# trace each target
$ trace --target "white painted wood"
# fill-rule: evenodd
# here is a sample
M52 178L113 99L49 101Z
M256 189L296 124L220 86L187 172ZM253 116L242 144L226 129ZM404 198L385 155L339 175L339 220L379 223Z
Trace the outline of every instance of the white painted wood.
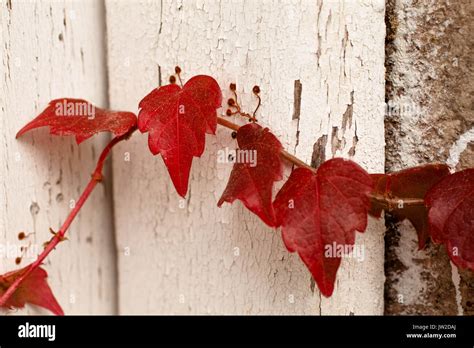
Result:
M42 111L51 99L65 96L86 98L101 106L107 106L105 55L105 29L103 4L98 1L0 1L0 48L2 55L0 66L1 89L0 94L1 119L0 124L0 244L17 248L31 242L30 251L40 253L43 243L51 238L49 227L57 230L70 211L70 201L78 198L89 179L97 158L106 139L89 140L78 147L73 138L63 139L50 136L45 129L32 132L15 141L15 134L21 127ZM62 243L47 260L45 267L49 274L49 282L66 314L100 314L114 313L116 309L115 264L111 209L111 187L109 181L109 188L99 185L70 229L68 242ZM3 253L0 262L1 273L17 268L14 255ZM43 314L48 312L31 306L19 313ZM17 236L20 231L34 234L25 241L19 242ZM23 259L22 267L35 258Z
M327 135L326 156L348 156L356 131L358 140L353 158L370 171L381 172L384 168L383 112L384 90L384 1L133 1L106 0L111 106L136 111L140 99L158 85L160 68L164 83L177 65L181 65L185 79L197 74L210 74L216 78L229 97L228 84L236 81L243 106L250 110L256 105L250 90L255 83L261 86L263 101L259 114L260 122L272 128L289 151L310 163L314 145L322 135ZM205 155L193 162L189 194L181 206L161 159L150 154L147 147L147 136L138 134L116 150L113 163L116 231L119 249L119 313L142 313L341 314L383 314L383 223L371 221L367 233L356 240L365 248L365 261L343 260L334 295L324 300L311 284L310 275L296 254L289 254L282 243L280 233L267 227L238 203L217 208L216 203L224 189L232 164L217 162L217 150L236 146L227 129L219 129L217 137L208 136ZM300 120L293 120L295 80L300 80L302 87Z

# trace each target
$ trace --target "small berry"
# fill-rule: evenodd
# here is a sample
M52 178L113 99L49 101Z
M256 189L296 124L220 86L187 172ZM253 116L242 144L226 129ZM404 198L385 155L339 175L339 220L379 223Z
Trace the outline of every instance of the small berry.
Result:
M227 116L231 116L232 115L232 111L229 109L227 109L226 114Z
M22 258L21 257L17 257L15 260L15 264L18 265L21 263Z
M181 68L178 66L175 67L175 72L176 74L180 74L181 72Z
M260 93L260 89L258 85L256 85L252 88L254 89L252 90L254 94L258 94Z
M173 76L170 76L169 81L170 84L175 84L176 83L176 79L175 76L171 75Z
M234 131L231 133L231 137L234 139L237 137L237 133L238 132Z
M230 106L234 106L235 104L235 100L233 98L229 98L231 99L228 99L227 104Z
M24 232L20 232L18 235L18 239L21 240L22 240L26 238L26 234Z
M231 91L236 91L236 84L235 83L231 83L229 87Z

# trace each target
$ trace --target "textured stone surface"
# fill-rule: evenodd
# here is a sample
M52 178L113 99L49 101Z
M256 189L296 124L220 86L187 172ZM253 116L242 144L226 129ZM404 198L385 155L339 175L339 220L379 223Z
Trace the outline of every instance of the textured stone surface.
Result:
M389 0L387 4L386 21L388 28L386 51L386 101L406 111L398 114L389 111L386 116L386 171L392 171L428 162L446 162L457 170L473 165L468 163L472 149L474 118L473 98L474 94L473 67L474 40L472 34L474 27L474 4L471 0L447 1ZM472 279L465 271L461 275L462 292L456 270L453 271L444 248L431 245L424 251L417 251L415 230L407 223L397 227L389 223L386 238L386 271L388 279L386 285L386 314L461 314L468 311L467 302L472 303L472 289L468 291L468 284L472 284ZM400 304L400 297L405 301ZM469 149L463 152L467 145Z

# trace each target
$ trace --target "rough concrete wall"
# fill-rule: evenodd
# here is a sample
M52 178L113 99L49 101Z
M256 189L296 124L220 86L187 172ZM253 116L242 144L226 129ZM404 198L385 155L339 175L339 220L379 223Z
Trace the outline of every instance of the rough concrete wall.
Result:
M236 82L242 103L250 110L256 105L250 90L255 83L261 86L263 102L259 115L260 122L271 127L289 151L316 165L325 158L340 156L352 157L368 170L383 171L383 115L384 7L384 1L247 1L106 1L109 54L110 96L112 107L136 110L139 100L162 81L166 82L175 65L183 67L185 79L197 73L213 75L225 90L230 82ZM188 198L182 201L175 192L161 159L149 153L145 136L136 135L128 142L120 145L114 155L114 190L119 261L120 313L236 313L381 314L383 310L383 222L373 220L364 235L359 235L358 243L365 245L365 262L345 259L339 273L335 293L331 299L322 298L298 256L287 252L281 240L280 232L268 228L238 203L218 209L215 204L223 190L232 167L232 163L217 163L217 150L236 147L228 130L220 129L216 137L208 136L205 155L193 161Z
M457 170L473 166L472 148L474 139L474 109L473 105L474 87L472 83L474 76L474 39L472 33L474 29L474 2L467 0L452 1L444 0L389 0L387 4L386 21L388 29L386 48L386 101L400 112L389 108L386 117L386 171L393 171L424 163L445 162ZM388 216L386 240L386 314L473 314L474 294L472 272L458 272L451 265L443 247L431 245L424 251L417 251L416 234L410 223L394 224Z
M0 242L2 253L0 260L0 274L27 264L36 258L36 254L42 251L42 244L51 238L49 227L57 231L71 209L71 206L87 183L105 139L90 140L78 146L72 138L51 137L46 129L33 131L16 141L15 135L18 130L45 108L51 99L67 96L83 97L101 106L107 106L106 88L104 10L102 3L94 0L84 1L1 1L0 3L0 186ZM115 312L115 264L111 206L111 187L99 185L86 204L68 232L69 241L61 244L48 258L45 265L53 291L66 314L106 314ZM28 245L28 251L19 266L14 265L19 247ZM48 312L28 305L22 314L44 314ZM20 230L30 234L27 240L19 241L17 237Z

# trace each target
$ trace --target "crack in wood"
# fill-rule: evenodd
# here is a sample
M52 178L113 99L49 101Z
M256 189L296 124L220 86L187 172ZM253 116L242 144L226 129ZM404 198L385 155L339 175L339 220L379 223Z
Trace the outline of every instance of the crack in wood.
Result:
M294 110L292 118L292 120L297 120L296 131L296 139L295 143L294 152L296 155L296 149L299 143L299 137L300 133L299 128L299 124L301 109L301 105L302 85L300 81L301 80L295 80L294 83Z
M301 80L295 80L294 85L294 110L292 118L293 120L298 119L299 121L301 109L301 105L302 85L300 81Z

